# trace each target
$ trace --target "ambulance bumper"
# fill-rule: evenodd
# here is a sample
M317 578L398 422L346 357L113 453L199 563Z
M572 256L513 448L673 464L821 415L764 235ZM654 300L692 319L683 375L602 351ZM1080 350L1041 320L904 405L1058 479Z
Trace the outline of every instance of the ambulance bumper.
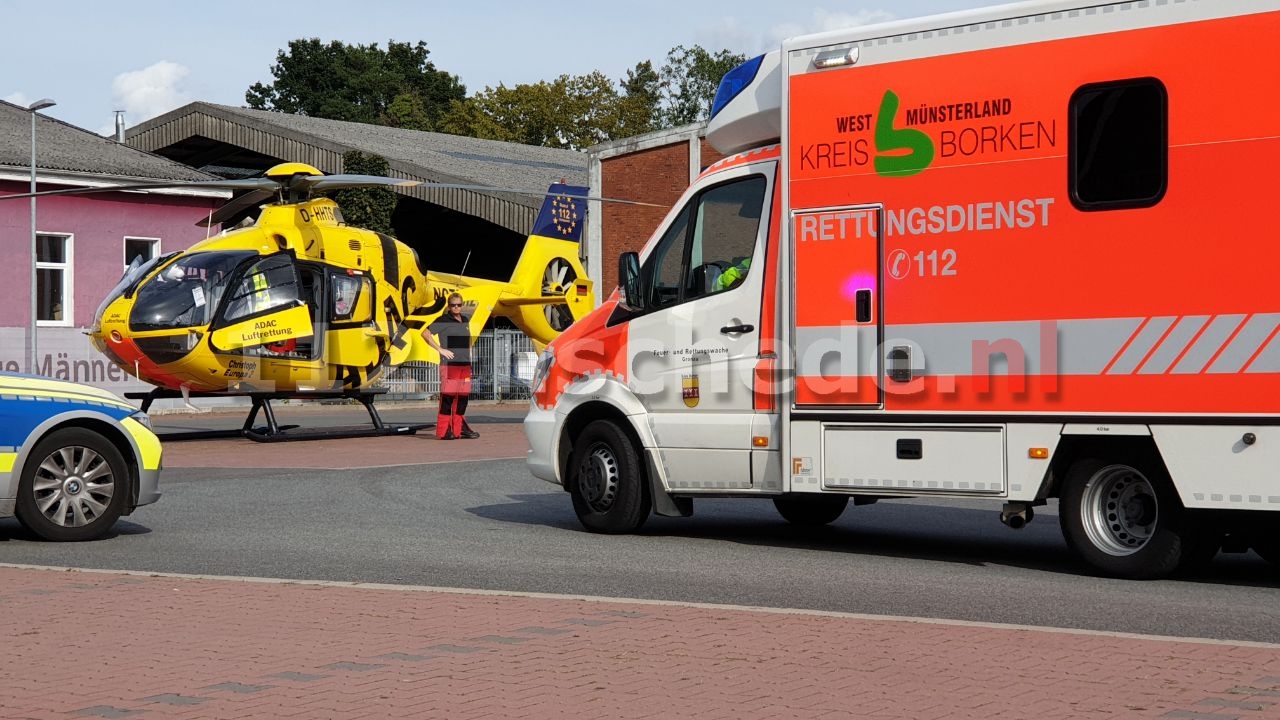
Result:
M523 424L525 434L530 446L526 456L526 463L530 472L536 477L558 485L562 484L556 473L556 444L557 416L554 410L545 410L531 404Z

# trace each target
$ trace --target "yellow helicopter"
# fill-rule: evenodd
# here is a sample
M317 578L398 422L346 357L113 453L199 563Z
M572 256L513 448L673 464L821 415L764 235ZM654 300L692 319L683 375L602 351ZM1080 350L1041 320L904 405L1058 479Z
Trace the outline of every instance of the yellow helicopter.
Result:
M508 283L426 270L415 250L390 236L346 225L337 202L314 193L351 187L434 185L393 178L363 175L325 175L310 165L284 162L257 178L180 184L251 191L246 200L274 195L253 224L224 231L189 248L131 266L99 306L89 333L95 346L130 375L184 397L214 393L254 396L248 428L263 398L330 393L348 395L367 390L388 368L409 361L439 362L438 355L422 337L422 329L443 312L448 294L457 291L468 305L473 339L492 315L506 317L530 337L538 350L595 306L592 286L578 258L578 241L585 223L585 189L553 184ZM75 193L69 189L38 194Z

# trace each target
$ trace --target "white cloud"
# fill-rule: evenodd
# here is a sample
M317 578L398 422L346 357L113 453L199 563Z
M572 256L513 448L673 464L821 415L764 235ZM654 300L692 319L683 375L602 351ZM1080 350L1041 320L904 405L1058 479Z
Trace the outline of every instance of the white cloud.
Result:
M785 39L796 36L888 21L898 17L888 10L862 10L854 12L832 11L816 7L807 21L791 21L778 24L763 30L732 17L726 17L713 27L702 28L697 34L697 42L709 51L724 48L750 56L777 49Z
M884 10L860 10L854 13L831 11L821 8L813 10L812 16L807 23L786 23L775 26L767 33L766 42L771 47L778 47L784 39L798 35L836 30L888 21L897 18L892 12Z
M5 101L23 107L28 107L31 103L35 102L35 98L31 98L21 91L17 91L1 98Z
M861 10L855 13L833 12L818 8L814 13L814 31L821 31L833 30L890 21L897 18L894 13L884 10Z
M140 70L122 73L116 76L112 83L112 110L125 110L126 123L136 124L188 103L190 99L183 86L183 82L190 72L187 67L168 61L160 61ZM108 127L104 134L114 133L114 127Z

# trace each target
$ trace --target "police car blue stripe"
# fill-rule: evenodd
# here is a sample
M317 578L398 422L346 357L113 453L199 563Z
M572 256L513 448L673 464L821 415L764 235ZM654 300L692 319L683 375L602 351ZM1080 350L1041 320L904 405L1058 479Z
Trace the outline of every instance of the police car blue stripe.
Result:
M33 430L49 418L60 414L79 411L87 411L104 414L118 421L136 412L135 408L96 401L89 401L43 396L5 394L0 397L0 447L9 446L17 447L22 445Z

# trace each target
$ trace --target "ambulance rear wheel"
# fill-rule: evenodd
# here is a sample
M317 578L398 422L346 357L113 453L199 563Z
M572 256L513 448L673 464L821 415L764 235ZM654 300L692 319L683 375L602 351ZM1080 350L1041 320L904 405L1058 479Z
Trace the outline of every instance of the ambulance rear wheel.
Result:
M574 509L583 527L593 532L613 534L633 532L642 526L650 514L651 501L646 491L639 456L635 447L625 432L612 421L598 420L587 425L576 441L570 465L573 474L571 492Z
M773 498L773 502L780 515L790 523L805 526L820 526L829 524L839 518L847 506L850 497L843 495L803 494L789 494Z
M1060 520L1065 540L1073 551L1101 574L1128 579L1152 579L1166 576L1175 571L1194 545L1192 536L1184 526L1185 513L1168 478L1157 460L1111 462L1090 458L1075 462L1066 476L1060 504Z

